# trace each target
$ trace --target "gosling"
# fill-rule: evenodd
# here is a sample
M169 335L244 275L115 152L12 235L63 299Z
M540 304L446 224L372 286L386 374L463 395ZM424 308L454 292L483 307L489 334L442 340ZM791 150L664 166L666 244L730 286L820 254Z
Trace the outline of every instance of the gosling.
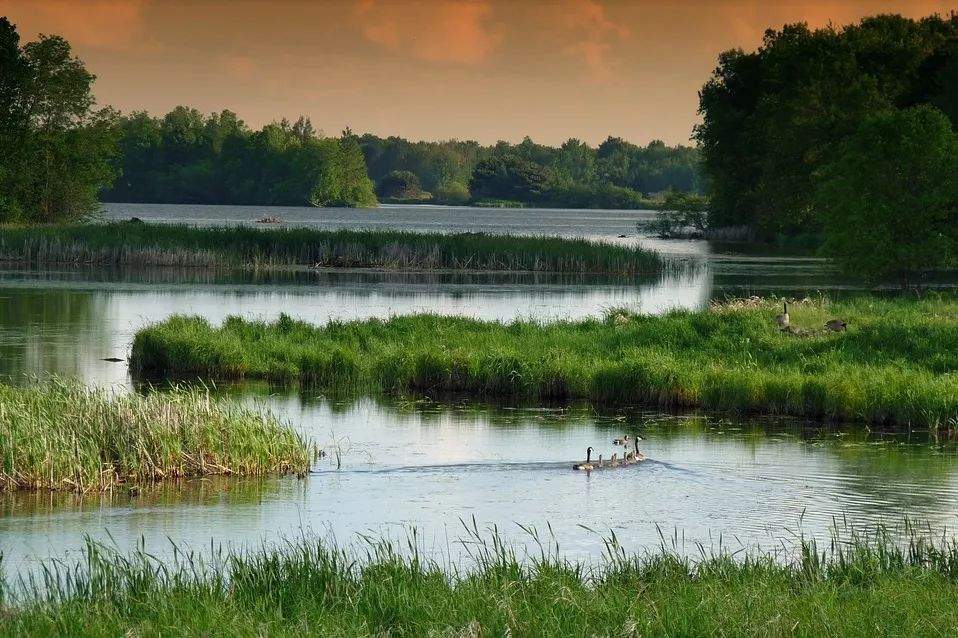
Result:
M780 329L785 330L789 328L790 324L790 320L787 308L787 302L783 302L783 313L776 315L775 319Z
M587 448L587 455L585 463L580 463L573 465L573 470L578 470L591 471L594 467L591 462L591 454L593 449L591 446Z
M843 320L839 319L831 319L824 324L827 330L834 332L840 332L845 331L847 327L847 323Z

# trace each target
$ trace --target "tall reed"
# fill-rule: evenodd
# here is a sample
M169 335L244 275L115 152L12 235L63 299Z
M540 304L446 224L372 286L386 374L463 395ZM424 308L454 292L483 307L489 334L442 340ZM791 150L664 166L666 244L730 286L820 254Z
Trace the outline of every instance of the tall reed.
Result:
M809 327L807 336L779 332L773 317L780 307L776 301L745 306L725 305L699 312L677 311L658 317L611 310L605 318L543 324L524 320L508 324L429 315L397 317L384 321L334 322L320 328L283 316L272 324L232 317L218 328L197 317L175 317L137 332L130 362L135 374L148 377L258 378L393 392L443 393L450 392L535 399L586 399L600 402L736 410L894 424L958 428L958 300L948 295L919 301L866 298L839 303L811 301L790 304L793 325ZM845 317L851 327L844 333L826 332L822 324L831 316Z
M310 461L309 446L296 432L270 415L214 399L206 392L194 389L178 389L147 394L112 394L104 390L87 388L78 382L52 379L24 387L0 386L0 491L17 489L95 491L158 480L217 475L258 475L307 471Z
M386 636L667 636L686 635L801 636L830 635L948 635L958 626L958 548L953 540L913 536L903 544L893 543L881 531L820 547L803 541L793 561L757 551L735 556L725 552L704 552L694 561L665 547L647 554L626 554L612 535L605 559L597 564L569 561L548 547L526 560L494 533L462 539L474 553L472 564L447 568L418 551L414 540L407 546L369 538L366 547L340 548L304 537L281 546L243 552L222 550L210 557L179 549L172 560L158 559L142 549L128 556L90 542L82 562L45 564L41 577L8 588L0 634L33 635Z
M311 267L445 270L522 271L635 274L658 271L663 261L654 253L643 249L577 239L477 234L426 234L398 231L317 230L300 228L267 229L237 226L200 228L192 226L119 222L103 224L31 227L0 227L0 261L39 265L46 264L146 265L186 267L249 266L261 267L298 265Z

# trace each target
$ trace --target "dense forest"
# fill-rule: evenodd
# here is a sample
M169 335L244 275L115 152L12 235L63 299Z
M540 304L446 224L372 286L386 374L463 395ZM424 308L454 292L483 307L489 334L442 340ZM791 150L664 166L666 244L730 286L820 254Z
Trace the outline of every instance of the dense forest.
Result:
M686 146L669 147L659 140L642 147L611 136L596 148L573 138L556 147L539 144L527 137L518 145L502 141L492 146L483 146L474 141L412 142L399 137L382 138L367 134L360 138L370 177L376 182L380 197L385 199L430 200L440 203L499 200L532 204L583 207L635 207L645 205L647 196L669 190L697 192L702 189L697 150Z
M721 55L715 72L700 93L700 110L703 120L693 136L700 145L711 203L710 222L712 226L752 226L762 237L822 232L825 221L822 208L816 204L816 193L829 164L841 158L846 143L872 116L919 105L933 106L955 123L958 119L958 17L930 17L916 21L893 15L870 17L853 26L812 30L803 24L788 25L778 31L767 30L761 47L752 53L734 49Z
M378 199L388 202L424 202L450 204L474 202L585 207L633 208L648 205L647 195L669 190L700 191L697 151L689 146L672 148L657 140L642 148L618 138L609 138L595 149L573 138L557 148L538 144L527 137L519 145L502 142L486 147L474 141L412 142L398 137L356 136L347 130L339 139L319 136L308 118L301 117L294 123L283 120L252 132L231 110L205 116L196 110L181 106L159 119L140 112L118 118L117 181L102 194L105 201L360 206L374 205Z
M159 119L138 111L118 119L117 180L101 196L107 201L169 203L344 206L368 206L376 204L373 186L367 175L363 155L356 137L346 130L340 138L319 137L308 118L301 118L292 124L285 120L264 126L260 131L252 131L232 112L227 110L205 116L196 110L180 106Z

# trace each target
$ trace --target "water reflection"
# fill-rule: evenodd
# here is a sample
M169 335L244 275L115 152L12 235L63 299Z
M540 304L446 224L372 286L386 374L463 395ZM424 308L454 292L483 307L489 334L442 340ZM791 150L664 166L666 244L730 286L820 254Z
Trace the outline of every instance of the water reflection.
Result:
M104 384L127 383L126 365L102 361L104 357L125 358L136 329L179 313L201 315L216 323L233 314L271 320L282 312L313 323L427 312L509 321L519 318L574 319L598 315L611 306L632 306L652 313L675 307L697 307L708 299L707 271L691 267L642 278L627 278L533 274L432 274L353 272L287 272L271 273L152 269L106 269L18 271L0 272L0 347L5 355L0 362L0 375L11 376L49 372L78 375L86 380Z
M201 549L211 542L246 545L310 530L348 542L359 532L396 536L415 525L428 544L447 551L446 537L458 534L460 518L498 525L509 541L527 541L516 523L552 524L568 556L597 557L602 549L600 538L589 530L614 531L627 547L638 548L658 543L658 529L681 529L687 539L709 542L719 536L747 546L775 547L782 537L801 528L805 533L824 536L835 518L857 525L899 521L905 516L929 521L935 529L954 526L958 493L958 461L954 448L934 446L921 435L877 434L862 430L839 432L790 420L748 421L702 415L671 416L638 410L609 413L585 405L526 408L469 402L445 403L368 398L338 401L286 391L268 395L237 386L227 390L250 401L263 401L330 452L304 481L291 478L231 482L195 481L155 487L142 493L87 497L13 494L0 497L0 546L13 570L29 567L33 558L77 550L85 533L130 549L142 535L151 549L168 551L167 538ZM635 467L588 476L568 468L590 444L606 454L612 451L611 438L626 431L640 432L649 461ZM334 451L340 451L341 466L337 470Z

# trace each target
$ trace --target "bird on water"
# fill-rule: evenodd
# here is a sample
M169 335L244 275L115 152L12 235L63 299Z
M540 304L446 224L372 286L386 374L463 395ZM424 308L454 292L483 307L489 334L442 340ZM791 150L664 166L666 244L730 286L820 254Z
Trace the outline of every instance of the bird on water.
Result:
M584 470L588 471L594 469L594 467L591 462L591 454L593 449L591 446L587 448L587 455L585 463L580 463L573 465L573 470Z

